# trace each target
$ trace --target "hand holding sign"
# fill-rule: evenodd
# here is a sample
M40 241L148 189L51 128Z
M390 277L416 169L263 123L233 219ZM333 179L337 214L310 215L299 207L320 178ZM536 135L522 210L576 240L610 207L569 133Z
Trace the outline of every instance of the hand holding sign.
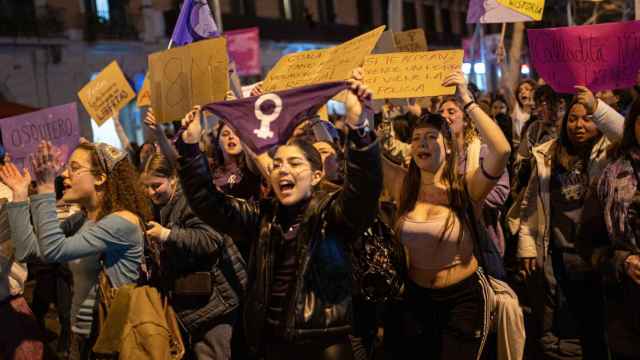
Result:
M22 174L13 163L6 160L4 165L0 166L0 180L13 191L13 202L19 202L26 201L28 198L30 185L32 180L29 172L27 168L24 168Z
M598 102L593 93L587 88L583 86L575 86L576 92L576 102L582 104L585 108L588 114L591 115L596 111Z
M473 97L468 88L464 76L463 71L459 70L453 72L446 77L442 83L444 87L456 86L456 96L465 104L473 101Z
M200 121L201 113L201 106L195 106L193 110L188 113L181 121L183 130L185 129L182 135L182 139L185 143L190 144L198 144L201 138L202 130Z

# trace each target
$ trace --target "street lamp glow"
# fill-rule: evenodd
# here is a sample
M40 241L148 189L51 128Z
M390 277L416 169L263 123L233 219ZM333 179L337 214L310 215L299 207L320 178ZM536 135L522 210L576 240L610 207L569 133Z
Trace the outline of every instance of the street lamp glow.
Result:
M471 70L471 64L466 62L462 64L462 69L463 73L467 75L470 74Z
M485 74L486 69L484 63L475 63L474 65L474 69L475 73L480 74Z
M523 64L521 67L521 74L525 75L529 75L530 73L530 69L528 65L527 64Z

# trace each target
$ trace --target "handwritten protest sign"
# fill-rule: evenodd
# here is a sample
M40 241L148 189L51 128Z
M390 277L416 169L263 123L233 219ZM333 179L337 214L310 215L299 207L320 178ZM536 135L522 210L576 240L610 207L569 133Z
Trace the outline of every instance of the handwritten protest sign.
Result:
M524 22L533 21L533 18L517 11L511 9L498 3L498 0L470 0L467 15L466 23L503 23Z
M280 59L269 73L263 84L264 92L270 92L323 82L345 80L350 76L353 69L362 65L364 58L372 52L385 27L381 26L369 32L359 36L340 45L326 49L305 51L286 55Z
M155 115L159 122L164 123L179 120L196 105L204 105L216 101L223 100L228 89L228 59L226 47L226 41L223 37L195 42L188 45L149 55L149 63L151 87L151 100Z
M640 56L640 21L614 23L547 29L528 30L529 46L533 65L538 74L558 93L574 93L574 85L583 85L594 91L632 87L635 83L640 64L638 60Z
M0 128L2 132L2 140L5 148L18 168L30 168L30 163L28 159L28 155L35 153L41 140L47 140L62 150L62 160L66 161L71 152L79 142L80 133L76 103L74 102L8 118L0 119Z
M364 70L366 75L365 80L366 85L372 90L374 99L404 98L445 95L452 95L455 91L455 87L443 87L441 84L445 77L452 72L461 68L464 54L463 50L447 50L443 51L416 52L412 53L399 53L371 55L365 59Z
M100 125L110 118L121 109L135 97L135 93L129 84L116 61L113 61L98 74L96 78L88 83L79 91L78 95L83 105L91 117Z
M424 51L428 51L426 37L423 29L419 28L418 29L408 30L408 31L393 33L394 37L395 47L400 51L413 52Z
M533 20L540 21L542 17L545 5L545 0L497 0L498 3L511 9L519 13L523 14L532 18Z
M137 106L140 107L146 107L151 106L151 90L149 78L149 74L147 73L145 77L141 88L137 96Z

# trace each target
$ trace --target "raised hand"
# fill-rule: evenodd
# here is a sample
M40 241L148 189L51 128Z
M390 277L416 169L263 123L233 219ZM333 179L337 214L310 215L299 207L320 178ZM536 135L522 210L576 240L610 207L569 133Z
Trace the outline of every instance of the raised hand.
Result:
M61 171L63 165L61 160L62 156L60 149L54 146L49 141L41 141L35 154L30 155L31 164L34 172L38 193L44 193L55 192L55 178Z
M32 180L28 169L24 168L22 174L12 162L5 160L5 164L0 167L0 180L13 191L13 201L16 202L26 201L29 193L29 188Z
M162 128L158 125L152 108L149 108L147 112L144 120L144 124L153 132L155 133L162 132Z
M472 95L470 91L468 90L465 78L463 73L461 70L457 70L448 75L442 82L442 86L448 87L449 86L456 86L456 96L465 104L470 102L474 100Z
M195 144L199 143L202 135L202 129L200 121L201 107L196 105L193 110L188 113L181 121L183 130L185 129L182 134L182 140L186 143L191 144Z
M598 102L595 96L587 87L581 86L573 86L576 90L576 102L582 104L585 108L588 114L592 114L596 111Z
M357 68L353 71L352 76L348 81L350 87L350 91L348 91L345 102L346 116L346 123L357 128L362 125L364 120L361 117L363 108L362 104L372 99L372 92L363 84L364 74L364 70L361 68Z
M250 96L259 96L264 94L262 87L263 82L261 81L260 81L251 89Z

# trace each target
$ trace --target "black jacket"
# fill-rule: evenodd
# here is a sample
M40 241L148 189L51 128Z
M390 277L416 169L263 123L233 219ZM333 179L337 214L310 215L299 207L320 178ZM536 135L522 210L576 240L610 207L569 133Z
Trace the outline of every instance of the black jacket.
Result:
M382 188L382 175L379 146L376 142L357 150L352 143L348 143L345 185L338 190L331 192L319 190L314 193L300 225L296 240L298 265L295 282L287 297L290 301L285 311L284 338L289 341L297 341L315 337L347 334L351 331L352 315L352 287L349 257L345 248L345 242L355 239L369 225L376 215L378 199ZM276 253L274 244L278 243L282 232L278 225L273 227L279 204L277 200L265 200L257 204L237 199L217 191L213 186L206 159L202 154L194 155L193 148L179 147L181 153L179 173L185 192L191 207L198 216L220 232L229 233L235 241L252 242L248 266L249 282L244 310L244 329L251 352L259 352L262 348L266 313L269 305Z
M245 269L245 263L231 239L218 233L198 218L189 207L181 189L178 189L173 197L160 211L160 224L172 231L164 245L162 260L163 272L167 273L167 278L172 281L195 272L209 272L212 280L212 295L207 299L173 296L172 303L182 322L193 336L198 336L209 330L225 315L238 307L246 285L247 277Z

